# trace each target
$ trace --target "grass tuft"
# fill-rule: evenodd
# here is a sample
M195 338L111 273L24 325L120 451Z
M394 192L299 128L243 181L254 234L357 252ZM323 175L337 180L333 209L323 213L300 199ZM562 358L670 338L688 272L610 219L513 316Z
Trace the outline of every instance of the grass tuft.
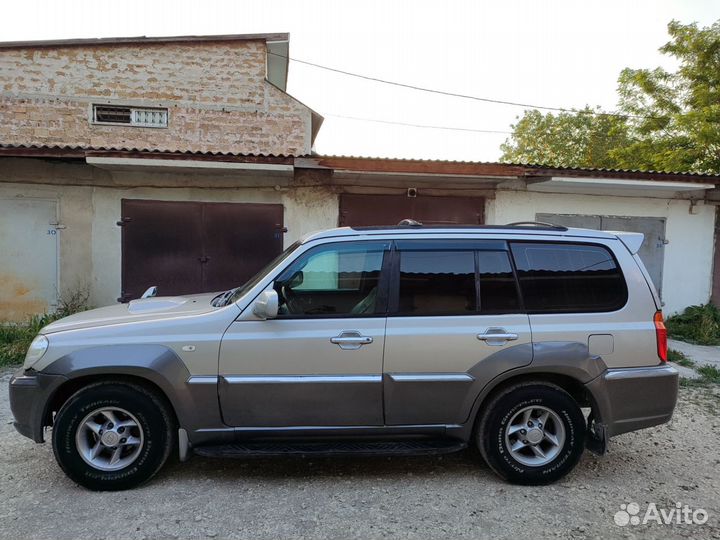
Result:
M702 376L705 381L716 384L720 383L720 369L714 366L710 365L704 365L697 368L697 372Z
M668 360L677 364L684 367L693 368L696 364L688 357L683 353L679 351L672 349L668 349Z
M668 317L666 324L669 337L691 343L702 345L716 345L720 344L720 310L712 304L690 306L682 313Z

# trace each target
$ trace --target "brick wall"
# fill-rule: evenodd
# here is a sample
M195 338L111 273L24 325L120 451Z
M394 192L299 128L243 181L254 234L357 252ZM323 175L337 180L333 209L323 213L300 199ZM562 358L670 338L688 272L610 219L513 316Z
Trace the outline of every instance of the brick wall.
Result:
M177 151L213 151L243 153L304 154L310 151L310 110L265 80L266 50L264 41L171 43L12 49L0 49L0 144L70 145L143 148ZM169 127L160 129L123 126L99 126L90 124L92 103L107 103L167 107L169 111Z

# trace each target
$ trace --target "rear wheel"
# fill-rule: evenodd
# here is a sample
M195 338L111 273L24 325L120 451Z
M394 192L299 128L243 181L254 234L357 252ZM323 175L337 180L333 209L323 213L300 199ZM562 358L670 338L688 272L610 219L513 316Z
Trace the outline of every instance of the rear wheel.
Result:
M92 490L119 490L132 488L152 478L167 460L173 445L173 423L172 416L164 400L147 388L133 383L106 381L92 384L78 391L65 403L56 416L53 429L53 448L57 461L65 473L76 482Z
M484 409L477 432L477 444L488 465L499 475L512 483L535 485L551 483L564 476L574 468L583 452L585 439L585 420L581 410L573 398L560 387L547 383L536 382L519 384L508 388L498 394Z

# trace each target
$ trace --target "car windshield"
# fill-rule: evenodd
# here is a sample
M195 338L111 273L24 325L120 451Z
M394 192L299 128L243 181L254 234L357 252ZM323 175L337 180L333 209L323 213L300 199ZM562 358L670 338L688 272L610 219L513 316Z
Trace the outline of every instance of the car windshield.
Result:
M236 301L248 290L257 284L267 273L270 270L286 258L300 246L301 242L297 241L276 257L245 283L237 288L231 289L220 294L213 298L211 304L216 307L220 307L228 305Z

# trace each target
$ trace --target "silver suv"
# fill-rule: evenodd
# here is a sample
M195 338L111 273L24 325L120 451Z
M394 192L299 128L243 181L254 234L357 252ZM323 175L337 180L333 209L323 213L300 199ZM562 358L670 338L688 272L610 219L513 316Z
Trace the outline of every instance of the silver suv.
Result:
M31 344L24 366L9 383L16 430L40 444L46 427L52 426L53 449L59 465L74 481L94 490L127 489L148 480L162 467L175 447L184 461L192 452L206 456L446 453L474 445L497 475L517 484L545 484L559 479L576 465L585 447L602 454L611 436L669 422L677 399L678 375L667 363L667 345L659 298L637 253L644 237L638 233L604 232L530 223L501 226L434 228L412 223L395 227L334 229L305 237L284 252L243 286L219 294L146 298L70 316L46 326Z

